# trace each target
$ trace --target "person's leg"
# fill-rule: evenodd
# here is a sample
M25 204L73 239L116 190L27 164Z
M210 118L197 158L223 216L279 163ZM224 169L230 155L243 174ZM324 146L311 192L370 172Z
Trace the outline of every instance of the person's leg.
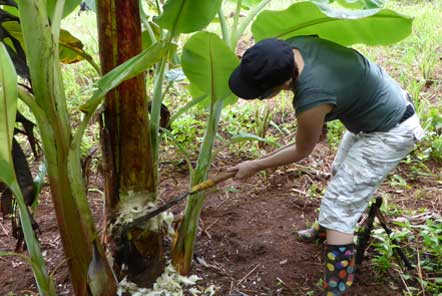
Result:
M348 131L346 131L341 141L332 164L331 173L331 177L333 178L340 169L350 150L354 143L356 142L357 138L355 134Z
M337 172L340 168L348 153L351 147L356 140L355 135L347 130L342 139L332 165L331 172L331 177L335 176ZM318 240L326 240L326 229L319 225L318 221L315 221L310 228L299 230L297 232L298 239L305 242L312 242Z
M337 231L331 230L326 230L326 233L327 243L331 245L349 244L353 243L354 236L352 235L354 234L349 234Z
M373 193L386 176L414 147L415 139L413 133L414 128L419 125L417 118L414 124L402 124L387 132L358 135L336 174L331 180L321 204L319 220L319 224L327 229L327 243L325 257L324 287L327 295L343 295L351 284L353 280L354 264L353 231L358 220L367 207Z

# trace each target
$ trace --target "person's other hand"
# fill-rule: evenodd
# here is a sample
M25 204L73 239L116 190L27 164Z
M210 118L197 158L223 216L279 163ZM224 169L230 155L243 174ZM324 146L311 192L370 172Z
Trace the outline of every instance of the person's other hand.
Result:
M256 161L245 161L233 167L228 169L228 171L237 171L236 175L235 175L234 179L246 179L257 173L259 170Z

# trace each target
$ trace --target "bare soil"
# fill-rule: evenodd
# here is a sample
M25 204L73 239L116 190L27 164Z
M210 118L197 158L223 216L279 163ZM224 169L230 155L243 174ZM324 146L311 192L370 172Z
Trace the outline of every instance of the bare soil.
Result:
M333 155L326 144L321 143L312 156L302 164L310 169L302 169L293 166L271 171L255 176L244 182L229 180L210 192L201 216L200 230L195 250L193 272L204 279L197 284L206 287L213 283L218 289L217 295L321 295L320 281L323 266L322 259L323 245L315 243L307 244L296 240L295 231L305 227L315 219L320 202L321 192L325 187ZM39 238L49 270L54 274L59 295L73 295L50 196L46 185L36 216L42 232ZM439 178L418 178L410 182L412 189L393 187L387 182L378 190L378 194L388 193L392 199L388 202L410 209L426 208L438 214L442 213L442 186ZM37 291L30 267L17 257L0 257L0 295L35 295ZM368 259L364 264L349 295L402 295L399 288L402 284L398 274L391 270L389 276L379 276ZM186 166L166 164L162 168L161 182L162 198L167 200L185 191L188 183ZM91 175L90 202L98 225L101 225L102 197L99 192L104 184L101 175ZM0 250L11 251L15 249L15 241L11 238L9 222L0 218ZM214 174L238 162L229 155L224 155L218 159L212 170ZM411 174L405 166L400 166L395 173L405 176ZM429 167L434 173L441 174L436 164L429 163ZM183 204L173 209L179 217Z

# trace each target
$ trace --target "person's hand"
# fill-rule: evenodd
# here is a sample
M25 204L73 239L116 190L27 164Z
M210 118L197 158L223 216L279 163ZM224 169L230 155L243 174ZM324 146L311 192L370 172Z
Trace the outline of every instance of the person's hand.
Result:
M246 161L228 169L229 172L235 171L237 172L234 178L235 179L245 179L250 177L258 172L259 170L258 166L256 161Z

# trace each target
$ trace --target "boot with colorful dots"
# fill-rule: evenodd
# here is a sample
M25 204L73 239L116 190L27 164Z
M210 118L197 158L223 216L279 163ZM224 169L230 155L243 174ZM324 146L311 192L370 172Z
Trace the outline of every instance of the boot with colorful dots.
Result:
M303 230L301 230L297 231L297 235L299 240L305 242L313 242L317 240L321 241L321 242L325 240L326 238L326 230L324 227L320 226L318 222L316 221L310 228Z
M355 253L353 244L346 245L326 245L325 262L325 268L324 281L323 285L325 290L325 296L339 296L344 295L352 284L353 283L355 267Z

